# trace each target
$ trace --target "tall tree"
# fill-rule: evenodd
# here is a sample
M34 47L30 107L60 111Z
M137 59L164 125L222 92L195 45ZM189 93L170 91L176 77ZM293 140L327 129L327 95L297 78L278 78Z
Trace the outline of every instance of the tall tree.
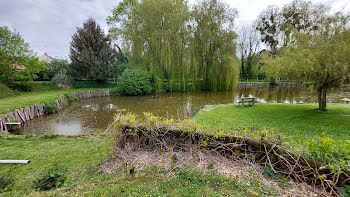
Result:
M1 67L0 72L0 80L8 85L12 85L15 80L30 80L35 79L37 73L46 68L44 63L39 61L37 57L35 57L36 54L31 50L28 43L24 41L24 40L18 32L12 31L7 27L0 27L0 63ZM21 69L17 68L21 67Z
M238 68L237 64L238 62L235 54L236 50L235 40L237 37L236 33L232 30L237 13L235 9L230 8L229 5L217 0L203 0L193 7L194 9L192 13L195 23L197 24L194 29L193 45L194 49L194 59L199 68L199 77L203 79L202 89L215 90L228 90L234 88L238 77Z
M235 41L236 35L231 29L236 14L235 10L230 9L227 5L217 1L201 1L190 10L186 0L144 0L140 1L124 0L113 11L113 15L108 17L107 21L111 27L110 33L118 32L123 42L123 45L127 52L130 62L138 65L149 71L152 75L152 80L158 88L162 88L165 81L170 91L175 90L186 90L191 87L187 84L192 84L191 88L200 89L231 89L234 87L236 76L238 72L236 68L237 60L235 53Z
M97 25L94 19L90 18L86 21L85 21L82 28L77 28L77 32L73 35L70 48L70 55L71 63L70 67L72 74L75 78L82 79L94 80L99 81L104 81L111 76L110 69L115 59L114 57L115 53L112 48L109 40L102 30L99 25Z
M255 25L256 25L256 29L260 32L260 37L262 42L264 43L273 51L276 49L279 43L280 37L279 39L280 29L281 19L280 10L281 9L276 6L269 6L266 10L262 11L258 17L258 18Z
M265 54L263 58L264 68L268 74L278 77L283 77L302 81L317 90L319 107L319 110L323 111L326 110L327 98L327 90L330 88L340 84L349 76L350 70L350 41L349 16L345 16L340 13L338 13L332 16L326 16L320 21L318 30L311 34L305 34L301 33L296 30L293 33L294 38L292 43L280 50L275 54L269 55Z
M311 34L318 30L320 24L322 19L326 13L327 9L324 5L315 5L310 1L299 0L295 0L290 3L283 6L280 13L282 18L280 25L281 36L283 41L283 46L288 45L293 37L292 34L295 30L296 31L303 34Z
M254 27L255 26L244 26L239 30L238 41L238 52L241 58L241 69L240 74L242 79L252 79L253 75L252 71L253 67L253 60L254 56L259 49L260 43L258 32Z

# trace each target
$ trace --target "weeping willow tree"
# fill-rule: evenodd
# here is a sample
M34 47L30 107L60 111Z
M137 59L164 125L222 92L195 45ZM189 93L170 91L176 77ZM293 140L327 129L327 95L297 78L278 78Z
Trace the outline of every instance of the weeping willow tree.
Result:
M113 10L112 16L108 17L107 22L111 26L110 33L116 39L121 39L125 50L129 53L129 60L133 63L138 65L149 71L152 75L153 81L159 89L166 87L169 91L181 90L185 91L190 89L195 90L226 90L234 88L238 78L238 62L235 53L235 41L236 35L232 30L233 22L236 15L236 11L231 9L225 4L215 0L211 1L207 0L200 2L191 10L185 0L144 0L140 1L132 0L124 0L116 7Z

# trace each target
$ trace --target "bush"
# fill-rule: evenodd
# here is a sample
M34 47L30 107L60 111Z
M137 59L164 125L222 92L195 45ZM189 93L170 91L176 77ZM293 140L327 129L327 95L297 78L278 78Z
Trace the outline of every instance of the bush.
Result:
M0 95L0 99L14 96L18 95L19 93L18 91L14 90L11 89L4 84L2 83L0 83L0 87L1 91Z
M35 187L37 190L44 191L53 189L68 185L67 184L67 177L66 175L67 171L65 167L59 166L56 162L52 167L43 173L40 178L38 178L35 182Z
M14 82L13 86L12 84L13 89L24 92L29 92L33 90L35 85L34 84L33 82L19 81L15 82Z
M62 73L62 72L66 73L69 67L69 65L68 60L64 59L56 59L47 65L46 69L38 73L37 74L37 78L34 80L43 81L48 81L52 79L55 75L57 73Z
M152 88L149 74L141 70L135 69L127 69L121 74L123 75L119 78L118 85L120 89L120 93L124 95L143 95L148 94L152 92Z
M57 112L58 110L57 106L55 102L47 102L46 104L45 102L44 109L44 113L47 114L52 114Z
M80 99L78 97L71 94L65 94L65 96L67 100L68 103L75 102L73 101L77 101Z
M74 83L74 88L112 88L116 86L116 83L109 81L93 81L86 80L82 81L76 81L75 85Z
M71 88L75 83L74 79L70 76L64 73L59 73L55 75L52 79L52 81L56 86L64 88Z

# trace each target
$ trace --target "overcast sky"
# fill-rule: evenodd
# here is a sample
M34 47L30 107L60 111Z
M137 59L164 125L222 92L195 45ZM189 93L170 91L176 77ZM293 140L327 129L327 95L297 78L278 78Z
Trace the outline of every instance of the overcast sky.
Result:
M56 57L68 57L70 43L72 34L76 31L77 26L82 26L82 23L89 17L93 17L107 33L108 27L105 21L106 17L111 14L111 9L118 4L119 0L0 0L0 26L7 26L12 30L18 31L30 45L32 49L40 55L46 52L50 55ZM239 15L237 22L237 27L246 24L251 24L261 11L265 9L268 5L275 5L282 6L292 0L226 0L233 8L237 8ZM319 2L330 5L333 10L345 9L346 11L350 11L350 3L347 3L348 0L313 0L312 2ZM190 0L190 2L195 2L195 0Z

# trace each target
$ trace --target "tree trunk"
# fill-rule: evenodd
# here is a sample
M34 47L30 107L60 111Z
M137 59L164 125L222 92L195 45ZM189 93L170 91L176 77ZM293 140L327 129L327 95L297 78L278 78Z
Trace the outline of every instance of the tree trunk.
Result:
M326 111L327 99L326 94L327 96L327 87L323 86L319 88L318 87L317 93L318 91L318 102L319 106L318 110L322 111Z

